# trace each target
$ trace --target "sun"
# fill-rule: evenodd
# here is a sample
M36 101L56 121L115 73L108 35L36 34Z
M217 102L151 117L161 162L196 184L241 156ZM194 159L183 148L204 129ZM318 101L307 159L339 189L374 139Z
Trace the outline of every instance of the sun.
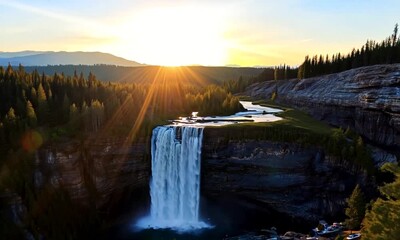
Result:
M134 49L131 53L132 59L136 59L147 64L169 66L196 65L221 65L226 62L227 50L226 44L223 35L223 23L209 11L187 7L166 7L164 8L147 10L130 21L129 28L125 28L124 35L129 45Z

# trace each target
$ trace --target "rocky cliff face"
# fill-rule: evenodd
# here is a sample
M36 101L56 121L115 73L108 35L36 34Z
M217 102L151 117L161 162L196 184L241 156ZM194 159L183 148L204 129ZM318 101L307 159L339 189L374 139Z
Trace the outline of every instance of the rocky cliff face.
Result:
M218 130L206 130L206 139L203 144L202 175L202 190L203 194L219 195L232 194L264 203L278 211L292 216L314 221L324 217L331 217L343 212L345 205L345 200L351 193L356 183L366 184L366 178L364 173L353 170L348 166L339 163L332 157L325 155L324 151L316 147L302 147L297 144L243 139L239 140L228 140L216 137Z
M378 65L365 67L349 70L344 72L301 80L273 81L269 81L255 84L249 87L245 93L250 96L258 98L270 99L273 92L277 91L277 97L276 101L305 110L315 118L329 122L331 124L345 128L349 127L373 142L392 147L396 147L400 145L400 64L393 64L391 65Z
M72 199L78 200L82 203L87 203L90 196L96 195L96 205L100 207L108 203L115 194L120 194L124 189L128 187L132 189L147 186L150 174L150 162L147 155L149 153L145 139L143 139L131 145L124 145L124 139L91 139L83 143L76 141L70 141L63 143L47 145L38 152L36 159L36 168L34 176L35 187L39 189L48 184L50 184L56 187L61 186L68 190Z
M232 194L264 203L278 211L297 217L314 221L326 216L333 216L343 211L345 200L350 194L356 183L366 184L366 178L364 172L359 172L351 166L325 154L323 150L317 147L306 147L291 143L251 140L253 139L241 139L229 140L225 137L232 131L222 128L206 128L204 135L202 153L202 194L217 196L227 194ZM149 185L151 170L148 141L144 139L125 147L122 139L92 139L82 143L75 141L49 145L39 151L36 158L36 169L34 175L34 182L38 190L48 184L55 186L63 186L77 202L88 203L91 196L96 195L96 207L102 207L119 202L121 193L128 188L134 191ZM396 161L396 157L381 150L375 150L377 165L387 161Z
M323 150L317 147L306 147L291 143L238 139L230 140L225 137L231 131L224 128L206 128L204 135L202 153L202 194L216 196L231 194L253 200L293 217L313 221L326 217L335 216L343 211L345 200L350 194L356 183L367 184L365 174L344 163L338 163L337 159L326 155ZM62 186L77 203L86 204L93 204L94 195L96 208L108 208L113 204L120 205L122 192L128 188L134 192L148 186L151 172L149 157L148 141L144 139L128 146L124 146L123 139L92 139L83 143L76 141L47 145L37 153L34 180L35 187L39 190L49 184L56 186ZM13 215L23 215L24 209L16 195L11 205ZM395 157L383 151L377 151L373 153L382 161L395 160ZM146 202L135 202L139 205ZM17 217L15 223L19 221Z

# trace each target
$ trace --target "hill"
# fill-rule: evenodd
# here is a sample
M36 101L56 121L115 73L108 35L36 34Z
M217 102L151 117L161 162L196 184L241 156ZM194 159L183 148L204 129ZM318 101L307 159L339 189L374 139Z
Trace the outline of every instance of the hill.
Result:
M90 72L94 74L98 80L104 81L117 82L149 83L160 78L167 82L173 80L181 80L195 82L202 84L220 83L229 80L237 80L241 76L244 78L250 78L258 75L265 69L259 68L222 67L189 66L185 67L171 67L149 66L128 67L111 65L59 65L55 66L31 66L25 67L26 72L31 72L36 69L39 73L44 73L48 75L54 75L55 72L59 73L63 73L67 76L73 76L76 72L79 76L81 72L86 78Z
M137 62L132 61L106 53L98 52L54 52L48 51L44 52L28 51L24 51L20 52L0 52L0 66L6 66L10 64L17 67L20 63L24 66L36 66L59 65L89 65L104 64L108 65L129 66L140 66L144 65Z

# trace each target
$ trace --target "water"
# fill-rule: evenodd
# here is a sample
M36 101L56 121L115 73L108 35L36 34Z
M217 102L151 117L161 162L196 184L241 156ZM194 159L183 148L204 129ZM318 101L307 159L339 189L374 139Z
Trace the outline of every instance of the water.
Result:
M201 150L203 134L203 128L199 127L185 126L161 126L153 129L151 155L152 153L152 178L150 184L150 193L151 199L150 216L140 220L137 224L138 228L167 229L171 229L182 232L191 231L198 229L211 227L207 224L199 220L200 190L200 186Z
M257 104L253 104L249 101L240 101L241 105L247 110L243 112L237 112L236 114L228 116L211 116L199 117L197 112L193 112L191 118L182 117L178 120L173 121L175 125L192 126L202 127L211 126L221 126L240 123L247 122L273 122L278 121L283 119L275 115L277 113L282 112L282 110L263 106Z
M148 215L148 204L143 208L143 202L150 204L150 197L147 188L141 193L135 192L132 199L129 201L130 205L122 206L126 221L119 222L100 235L97 239L130 240L134 239L139 240L148 240L152 239L157 240L212 240L241 235L250 232L255 232L273 227L277 228L279 233L282 234L289 230L307 233L315 225L315 221L310 224L278 212L264 204L234 195L228 194L224 194L216 196L200 195L200 201L199 218L206 221L214 226L213 228L203 228L184 232L171 229L156 228L144 228L138 229L136 226L138 218L143 222L143 216Z

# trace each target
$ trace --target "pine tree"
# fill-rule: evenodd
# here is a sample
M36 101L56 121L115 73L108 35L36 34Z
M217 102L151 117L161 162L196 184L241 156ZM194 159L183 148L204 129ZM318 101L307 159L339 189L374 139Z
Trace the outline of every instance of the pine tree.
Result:
M31 89L30 95L31 103L34 104L32 105L36 107L37 105L37 92L35 88L33 86Z
M37 123L37 119L35 111L30 101L28 100L26 104L26 115L28 122L29 126L34 127L36 127Z
M15 109L17 113L21 118L25 117L26 103L26 99L21 97L15 97L17 98L16 100L16 104Z
M400 167L397 165L392 163L388 163L382 166L382 170L393 173L395 177L394 182L385 185L379 189L383 196L379 198L372 204L372 208L368 211L362 223L363 227L362 229L363 239L398 239L400 235Z
M91 121L90 110L90 109L87 104L85 100L82 105L81 112L81 114L83 122L84 129L87 131L90 131L91 124L90 119Z
M12 67L9 63L8 66L6 69L4 76L5 80L9 80L14 77L14 72Z
M0 80L2 80L4 76L4 70L3 66L0 66Z
M364 217L365 213L366 204L363 192L362 191L358 184L354 189L350 197L351 198L346 199L348 207L345 209L345 213L348 217L345 221L346 226L351 230L358 229Z
M39 124L44 124L46 121L48 117L49 107L48 108L47 98L44 90L42 84L39 84L37 91L37 95L38 111L38 118Z
M79 113L78 109L74 103L69 107L69 124L72 129L77 129L79 126Z
M289 67L285 65L284 66L284 70L283 68L284 74L283 75L283 79L287 80L288 79L288 75Z
M104 105L97 100L92 100L90 108L91 116L91 122L92 130L97 132L103 123L104 119Z
M71 107L70 101L67 95L68 94L64 94L63 102L62 107L62 116L63 122L68 122L70 114L69 112L70 110L70 105Z
M394 28L393 33L391 37L391 43L392 47L396 46L397 42L398 30L398 24L396 23Z
M279 76L279 71L278 67L275 67L274 72L274 80L278 80Z
M19 132L17 120L17 117L13 108L11 107L7 113L5 117L5 122L4 120L5 128L6 129L8 134L7 133L9 143L10 143L15 146L18 144L19 144Z
M300 65L298 69L297 78L299 79L303 79L304 77L304 63Z
M12 124L16 124L16 117L14 109L11 107L7 113L5 118L7 122L7 123Z
M7 145L5 133L4 125L0 120L0 160L3 155L4 157L4 155L6 151L8 146Z

